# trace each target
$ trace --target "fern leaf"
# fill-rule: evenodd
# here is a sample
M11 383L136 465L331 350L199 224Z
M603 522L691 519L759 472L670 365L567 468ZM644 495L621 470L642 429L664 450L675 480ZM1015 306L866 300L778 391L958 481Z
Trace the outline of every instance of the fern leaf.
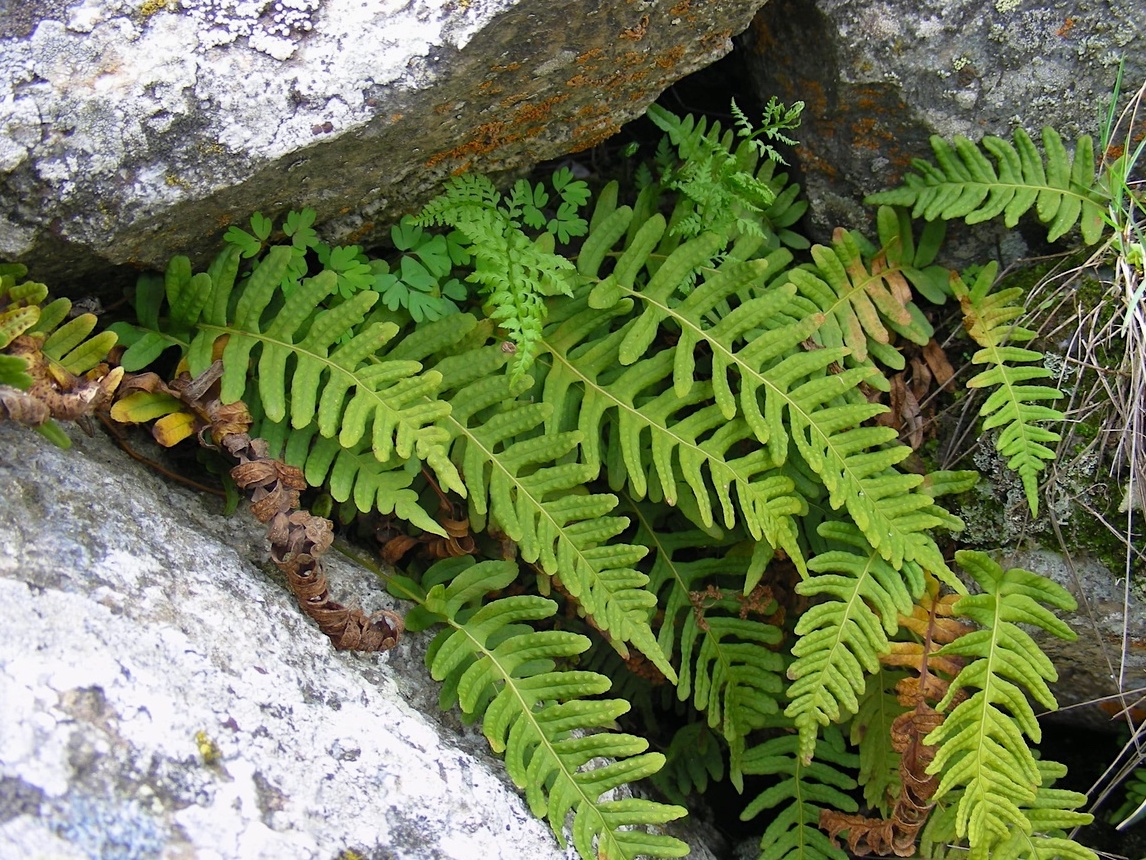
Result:
M869 675L854 718L851 722L849 740L859 753L858 783L862 786L866 804L886 817L901 791L902 779L899 770L901 755L894 749L891 736L892 724L906 709L892 692L897 682L907 676L902 672L892 672L883 667L876 673Z
M443 393L450 406L450 414L439 419L439 427L451 438L450 455L463 475L469 494L470 520L478 530L491 523L516 542L523 559L556 578L624 655L626 642L633 644L672 680L676 673L658 646L649 621L656 597L644 588L648 577L634 567L648 550L615 539L628 527L628 519L609 515L618 501L611 494L582 494L577 492L597 471L580 463L562 461L582 440L576 432L534 435L551 411L550 404L515 401L529 386L530 379L485 374L473 381L461 368L488 368L504 361L504 353L495 347L489 347L442 361L437 367L452 383Z
M490 307L489 316L502 327L516 350L511 368L515 380L529 369L536 354L546 312L543 296L570 292L574 266L569 260L553 252L553 236L547 232L533 241L520 228L526 209L536 212L542 223L546 220L535 207L536 197L528 183L519 183L510 199L506 202L487 177L472 174L451 179L443 194L428 203L412 222L422 226L441 225L454 227L467 240L466 250L474 258L474 270L466 280L480 284ZM578 235L585 231L582 220L568 235ZM568 231L572 220L554 220ZM532 202L526 207L523 202L527 193Z
M942 775L934 800L938 801L955 788L963 787L956 820L956 835L969 838L973 857L989 857L993 846L1008 839L1015 828L1028 835L1034 827L1022 808L1032 806L1042 779L1036 762L1022 735L1037 743L1042 735L1026 692L1050 710L1058 706L1046 682L1058 679L1053 666L1020 624L1034 625L1062 639L1073 640L1076 635L1039 602L1070 611L1077 603L1063 587L1035 574L1018 569L1004 570L982 552L958 551L955 560L981 587L984 593L963 598L953 606L956 614L975 621L982 629L945 645L936 655L973 658L954 679L937 709L946 713L958 691L969 686L978 690L947 714L944 722L924 740L939 749L927 773Z
M1031 833L1015 828L1007 839L990 847L990 860L1098 860L1095 852L1066 837L1064 833L1093 822L1093 815L1075 811L1087 803L1086 795L1076 792L1052 788L1052 782L1066 774L1067 768L1055 762L1040 760L1036 763L1042 783L1035 792L1035 802L1021 810L1031 823ZM930 817L920 839L920 856L942 858L949 855L948 849L959 842L955 832L962 790L948 796L949 803L937 806ZM966 848L955 847L953 852L960 856L967 856ZM985 852L972 850L971 854L977 858L986 857Z
M302 470L307 483L312 487L327 486L334 501L341 502L351 501L359 511L393 514L427 532L447 536L445 529L426 512L419 502L418 492L411 487L421 472L421 463L416 458L382 464L374 457L365 440L352 448L343 447L337 439L321 436L316 422L296 430L284 421L276 422L255 413L252 433L267 441L269 453Z
M893 331L920 345L926 344L935 332L913 302L906 268L889 261L887 250L881 250L866 264L855 237L843 228L835 230L831 247L816 244L811 250L815 265L806 270L796 269L788 275L801 293L815 303L829 322L819 330L818 337L826 347L846 346L854 363L862 363L868 360L869 347L873 351L890 343ZM880 357L889 359L894 369L903 369L903 359L895 350L879 350ZM887 241L902 241L902 237L894 233Z
M823 727L841 721L858 711L865 688L865 677L880 672L879 656L889 650L889 638L898 631L898 615L910 613L914 601L924 590L923 572L918 564L906 560L898 571L874 550L857 527L847 523L829 521L821 524L817 532L834 547L813 557L808 566L815 574L797 585L797 592L808 597L827 595L830 599L814 605L801 615L794 632L800 637L791 650L796 659L787 672L793 683L786 693L791 702L785 712L799 729L800 755L805 762L811 762L818 734Z
M1036 422L1061 422L1065 417L1061 411L1043 404L1063 397L1062 392L1051 386L1026 384L1036 380L1050 379L1051 373L1042 365L1042 353L1008 344L1028 342L1035 337L1035 332L1010 322L1024 312L1020 305L1010 304L1022 295L1018 288L990 293L998 265L992 262L984 269L969 289L957 275L952 275L952 288L963 309L965 329L982 348L972 356L972 363L989 367L967 382L969 389L995 387L980 409L984 430L1002 428L996 440L996 449L1008 460L1007 465L1020 476L1032 515L1038 515L1038 475L1057 455L1051 445L1061 440L1060 434Z
M742 774L748 771L743 761L746 738L752 730L763 727L780 710L777 701L783 689L781 677L784 659L773 649L782 639L782 632L772 624L738 616L741 606L735 599L720 597L705 601L703 606L684 616L680 639L681 650L678 695L684 701L691 695L694 707L706 713L709 726L719 731L730 747L730 774L733 784L740 790L743 785Z
M319 303L335 289L337 275L329 269L297 286L265 327L261 321L273 299L278 295L293 251L287 246L272 247L241 288L232 313L220 321L212 315L230 307L230 300L209 300L187 354L192 365L211 355L215 344L224 338L222 398L227 403L243 396L249 383L271 421L281 420L287 412L287 389L290 393L289 410L292 426L300 430L315 421L323 437L337 436L342 448L352 449L365 437L380 463L416 456L431 463L442 486L464 494L466 488L446 456L447 435L434 424L449 411L449 406L435 396L442 379L435 371L422 372L418 362L386 359L383 349L398 332L393 323L372 323L340 345L336 341L360 324L379 295L365 290L330 310L319 309ZM248 373L253 361L258 370L254 380L248 383ZM225 280L215 284L216 292L228 290Z
M557 670L556 661L581 655L590 645L586 637L560 630L534 631L521 622L540 622L556 614L557 604L540 596L522 595L494 600L475 610L470 607L475 598L508 585L518 574L512 562L476 562L467 558L438 563L434 577L448 571L451 581L433 586L427 593L405 579L396 583L447 625L426 655L433 677L454 688L462 712L482 718L482 729L494 752L504 753L508 774L525 794L533 814L546 819L563 847L566 815L572 813L573 843L583 859L627 860L641 854L656 857L680 857L688 853L688 846L673 838L630 828L634 826L662 824L686 814L684 808L633 798L601 801L602 794L653 774L663 765L663 755L645 752L648 742L632 735L600 732L630 708L624 700L586 699L607 692L610 680L593 672ZM589 768L591 760L602 757L613 760L602 767Z
M855 812L858 808L856 801L846 793L855 788L855 780L837 768L855 768L857 761L855 755L846 751L841 733L834 726L825 732L819 745L817 759L806 764L798 754L798 738L794 734L776 737L750 749L744 756L744 773L780 777L780 782L764 790L741 813L741 820L749 820L765 810L781 810L773 813L760 843L759 860L846 860L847 854L830 840L818 827L821 809Z
M704 794L711 780L719 783L724 777L723 751L715 735L703 720L684 725L676 731L666 751L666 765L650 779L656 787L668 798L674 802L684 804L689 794Z
M618 490L625 485L636 499L646 498L654 489L671 505L680 504L680 491L688 492L702 526L711 527L715 521L710 495L715 497L726 527L742 521L753 536L785 549L797 564L803 564L793 517L804 511L804 501L794 494L792 480L780 475L768 452L760 447L749 424L741 419L730 421L719 404L696 409L697 404L713 398L713 383L703 382L692 385L682 394L670 377L677 372L679 351L663 350L618 370L619 350L629 327L589 344L580 340L598 331L627 306L619 304L601 312L585 306L584 298L568 300L553 314L568 317L546 331L547 369L543 385L545 402L563 404L550 420L549 433L574 421L582 437L583 462L595 470L608 463L611 487ZM787 343L797 339L807 328L796 327L781 333ZM768 358L766 337L753 349L762 360ZM747 440L752 446L743 456L728 456Z
M557 404L555 422L575 412L589 447L601 436L600 420L617 400L617 415L632 418L650 380L643 370L658 370L657 332L664 331L676 339L673 355L673 402L666 391L658 407L667 413L685 397L707 398L707 391L694 392L695 354L702 346L711 358L712 396L726 421L741 416L766 451L773 467L785 465L791 444L828 490L831 508L845 507L873 547L896 568L909 559L936 571L945 581L956 583L928 531L945 522L931 496L916 490L924 478L895 472L893 467L910 453L906 446L885 447L896 435L893 429L858 426L885 408L866 402L857 387L877 371L868 365L831 374L831 366L847 354L847 348L802 350L800 345L825 319L787 287L752 286L746 299L713 325L704 318L715 302L741 296L741 267L761 266L760 261L731 261L710 272L683 301L674 304L670 295L702 265L716 246L708 234L684 242L652 272L650 261L665 222L653 215L630 235L613 271L589 291L588 305L610 315L594 317L573 299L566 301L545 335L555 364L546 377L545 400ZM635 370L623 382L624 397L601 398L598 391L614 379L603 375L614 360ZM653 457L658 479L670 503L675 481L668 476L670 459ZM803 559L782 531L764 535L772 546L783 546L800 567ZM565 403L567 391L584 390L583 401L575 410ZM607 326L612 331L579 351L577 345ZM630 477L639 470L633 456L621 460ZM586 463L598 461L591 447L586 450ZM644 269L649 268L647 286L638 284ZM697 492L697 503L703 517L706 503ZM649 425L663 426L665 418L658 415ZM637 498L643 495L639 483L631 488ZM592 278L598 274L587 268L581 273Z
M1006 226L1015 227L1021 216L1035 207L1039 221L1048 227L1048 241L1055 241L1080 223L1084 243L1093 244L1102 237L1104 211L1110 196L1095 180L1095 165L1092 140L1088 135L1079 136L1072 161L1057 132L1047 126L1042 132L1045 162L1027 133L1020 128L1015 130L1013 143L988 135L978 147L962 136L956 136L953 146L938 136L932 136L931 144L938 167L918 160L900 188L871 195L867 202L912 207L912 217L929 220L962 218L971 225L1002 215Z

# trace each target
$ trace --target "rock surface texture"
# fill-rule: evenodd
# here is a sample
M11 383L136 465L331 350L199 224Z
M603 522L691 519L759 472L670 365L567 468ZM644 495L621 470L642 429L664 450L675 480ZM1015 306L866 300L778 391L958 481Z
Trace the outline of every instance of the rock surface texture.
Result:
M471 168L493 173L590 147L639 114L669 84L724 55L764 0L381 0L29 0L0 7L0 259L28 263L34 277L53 284L70 283L110 262L163 267L171 254L209 255L225 226L259 210L269 215L304 206L317 208L320 223L337 219L330 236L366 240L427 198L449 174Z
M895 185L915 157L930 157L929 134L964 135L976 141L988 133L1007 137L1019 125L1034 133L1049 124L1070 140L1085 132L1097 137L1100 113L1114 86L1120 58L1125 59L1125 86L1133 93L1146 77L1146 3L1141 0L782 0L776 0L762 9L738 47L762 96L808 103L797 137L802 145L797 153L819 238L828 237L835 226L864 226L872 215L860 202L864 195Z
M262 527L246 514L223 518L197 495L170 485L101 439L77 436L76 449L62 452L27 430L4 424L0 430L0 726L0 857L103 858L333 859L348 850L373 860L507 860L575 857L559 848L545 824L534 819L479 735L437 712L437 690L422 662L423 639L410 635L391 653L363 656L337 651L298 608L266 558ZM339 597L372 610L391 605L372 573L329 554L328 572ZM693 858L713 855L694 838Z

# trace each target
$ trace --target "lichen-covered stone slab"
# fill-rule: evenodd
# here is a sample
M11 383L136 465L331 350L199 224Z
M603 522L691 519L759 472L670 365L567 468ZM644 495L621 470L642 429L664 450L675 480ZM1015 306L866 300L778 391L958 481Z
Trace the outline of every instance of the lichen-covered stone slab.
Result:
M25 0L0 6L0 258L29 263L34 277L58 284L116 263L161 267L175 252L205 259L226 227L258 210L271 214L311 205L336 238L368 239L433 193L447 175L470 169L492 172L524 166L594 145L639 113L669 84L730 51L732 35L746 28L762 0L287 0Z
M264 529L247 513L224 517L199 497L129 459L104 439L76 435L76 449L61 452L27 429L0 424L0 827L0 858L177 858L333 860L347 850L373 860L544 860L576 856L559 848L545 823L535 820L478 733L437 710L437 687L422 664L426 637L410 635L391 653L366 655L339 652L300 611L265 554ZM371 610L392 605L373 574L331 552L327 571L339 598ZM693 857L714 855L694 836Z

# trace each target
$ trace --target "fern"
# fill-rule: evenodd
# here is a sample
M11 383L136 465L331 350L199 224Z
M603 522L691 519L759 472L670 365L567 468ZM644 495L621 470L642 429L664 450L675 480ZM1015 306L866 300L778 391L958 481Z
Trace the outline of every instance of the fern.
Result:
M258 435L345 508L390 513L423 533L446 533L429 511L466 503L468 524L529 566L543 595L556 587L606 645L585 656L588 638L555 627L556 602L529 593L487 600L517 577L513 563L456 560L433 566L420 585L395 577L393 588L417 602L409 627L445 624L427 656L446 704L482 726L535 813L546 818L560 840L570 814L574 846L583 857L680 856L684 845L631 827L664 823L684 810L640 800L602 800L609 791L658 771L664 760L631 735L602 733L629 705L601 698L613 673L624 663L644 675L626 688L651 712L654 699L695 719L669 745L675 768L661 777L678 797L724 775L742 789L745 774L777 778L745 812L775 811L761 846L767 859L844 856L817 827L820 809L855 810L849 768L858 765L868 804L885 805L897 777L886 735L892 712L880 660L912 660L914 643L891 643L922 599L925 570L965 595L936 543L935 530L962 526L936 499L969 483L964 473L915 474L904 467L911 450L871 420L886 410L871 392L890 387L879 368L903 369L902 342L927 344L934 333L915 301L959 297L984 370L971 387L997 386L982 412L1031 499L1054 434L1037 423L1062 416L1040 403L1058 392L1023 382L1046 377L1014 319L1013 294L989 295L993 270L969 288L935 264L943 220L914 233L906 211L880 207L877 242L843 230L815 247L789 230L803 211L769 141L783 141L799 113L773 103L759 132L735 106L732 130L654 108L649 115L669 136L656 157L660 171L627 206L614 182L600 192L588 223L580 214L590 191L563 169L547 185L521 180L502 193L485 177L458 176L418 216L394 227L389 262L318 241L307 210L287 216L284 242L262 215L228 232L228 246L204 273L177 257L162 278L142 278L135 294L137 325L117 325L130 369L175 359L194 374L222 357L222 399L249 401ZM942 744L938 820L953 803L950 838L969 836L973 850L1044 856L1075 814L1067 796L1050 792L1020 733L1037 733L1021 685L1046 704L1048 663L1031 654L1015 622L1031 621L1060 633L1031 595L1063 603L1054 589L960 555L988 592L958 604L986 630L962 638L940 653L977 657L950 686L981 688L932 734ZM1084 182L1085 144L1070 167L1051 143L1042 186L1021 138L1015 138L1019 181L1004 166L991 175L970 143L936 151L941 163L893 194L923 215L1015 218L1035 205L1054 233L1091 222L1098 194ZM72 368L91 360L87 322L58 326L50 348ZM782 645L795 577L800 598L816 601L796 622L790 666ZM26 313L0 309L0 334L27 326ZM859 758L847 752L836 724L849 720ZM460 280L466 271L479 296L471 303ZM136 404L138 415L168 407L157 401ZM574 257L556 246L584 237ZM615 761L590 771L595 756Z
M666 135L678 152L680 162L670 166L665 159L662 171L662 182L688 199L691 205L674 224L672 233L686 237L698 236L704 229L730 236L736 232L766 237L770 231L767 215L777 200L777 190L771 181L771 168L757 172L757 161L763 156L768 164L781 160L779 154L759 138L766 137L795 145L783 132L797 127L803 103L786 108L773 99L768 106L762 126L757 130L733 102L735 131L722 132L720 124L688 116L682 119L656 104L649 107L648 116ZM743 140L734 152L731 145L737 136Z
M962 218L970 225L1003 215L1006 226L1015 227L1022 215L1034 208L1040 222L1048 227L1048 241L1055 241L1079 224L1084 242L1091 244L1100 240L1104 227L1103 215L1110 196L1096 180L1092 138L1086 135L1079 136L1072 161L1056 131L1044 127L1041 138L1046 152L1045 164L1029 135L1020 128L1015 131L1013 144L994 136L984 137L980 147L959 135L952 146L937 135L930 138L937 166L918 159L912 162L916 172L907 175L901 188L870 195L867 202L910 207L915 218L952 220Z
M661 824L685 815L685 809L635 798L602 800L602 795L657 772L665 761L661 754L645 752L648 742L632 735L600 732L630 707L624 700L588 699L609 691L609 679L592 672L556 669L556 663L586 651L590 641L583 636L559 630L536 631L520 622L540 622L553 616L558 608L555 602L529 594L507 597L474 606L486 593L503 589L518 576L515 564L462 558L440 562L424 576L429 591L407 579L394 577L390 587L399 596L418 601L424 613L410 616L415 629L431 619L445 624L426 656L433 678L444 682L447 700L456 700L465 715L480 716L484 733L494 751L505 756L507 771L537 817L546 819L563 847L565 818L571 812L573 842L582 857L621 860L638 856L679 857L688 853L688 846L672 837L650 833L632 826ZM596 757L613 760L602 767L587 767Z
M573 337L548 344L555 364L562 362L560 381L546 384L561 391L579 377L586 400L578 411L586 440L594 440L602 431L588 424L615 401L620 415L633 416L633 403L617 398L596 398L601 383L580 368L606 367L612 358L613 341L603 340L600 353L572 352L583 333L596 332L606 321L616 332L616 357L622 365L667 366L667 358L647 355L663 325L677 336L672 352L673 393L661 402L670 407L693 394L696 350L702 345L711 356L712 397L725 422L741 417L775 468L787 461L790 441L827 488L831 508L845 507L868 539L894 566L913 559L946 573L946 566L927 531L941 521L923 510L933 505L929 496L914 491L923 478L887 472L910 452L905 446L880 449L897 435L890 429L857 426L885 409L860 397L857 386L876 371L866 365L833 375L828 368L847 353L844 349L799 350L799 343L823 323L823 317L792 301L792 293L781 288L746 299L714 326L702 318L717 302L730 298L742 288L743 267L756 268L758 278L768 267L767 261L753 260L720 269L677 305L670 300L678 285L717 251L722 241L711 233L686 241L656 266L644 286L636 282L667 225L654 214L629 238L624 231L628 213L620 210L600 219L601 240L591 233L578 265L582 274L592 278L611 244L625 237L628 243L611 273L592 288L588 304L609 316L576 318L577 305L567 306ZM780 509L767 538L772 546L781 546L802 565L786 522L791 513ZM670 479L666 456L654 457L659 479L669 501L675 481ZM644 379L638 372L627 378L628 398L637 396ZM632 457L626 463L630 477L636 472ZM736 343L750 335L752 339L739 349ZM702 515L706 505L696 492ZM661 449L671 455L671 443ZM709 396L703 388L695 396Z
M859 762L858 782L862 786L865 803L886 817L895 798L899 795L902 783L899 768L901 754L894 750L891 739L892 724L897 717L906 711L906 707L899 702L895 694L888 692L907 674L900 672L890 672L882 666L877 672L868 676L865 689L859 699L859 703L850 725L849 740L858 750Z
M945 721L924 740L939 749L927 772L942 775L934 800L938 801L957 788L962 788L955 825L956 836L969 839L972 859L995 857L995 848L1013 838L1015 831L1029 837L1034 831L1034 820L1023 810L1033 808L1042 778L1036 761L1022 735L1037 743L1042 735L1026 693L1051 711L1058 706L1046 682L1058 679L1052 664L1020 624L1033 625L1068 642L1076 635L1039 602L1070 612L1077 604L1063 587L1025 570L1002 568L981 552L958 551L955 559L983 590L982 594L965 597L955 604L954 612L977 623L983 629L962 637L938 650L938 656L960 656L971 660L954 679L937 710L947 712L959 690L970 687L978 689L946 715Z
M1061 435L1035 422L1062 422L1064 413L1042 403L1063 398L1060 390L1049 386L1025 384L1032 381L1051 378L1051 373L1041 365L1043 357L1039 352L1012 345L1029 341L1036 336L1034 332L1011 322L1024 313L1022 306L1010 304L1022 295L1018 287L990 294L998 265L991 263L983 268L969 289L958 276L952 275L952 288L963 309L965 329L982 348L971 357L974 364L990 366L966 383L971 389L997 386L980 409L985 431L1002 427L995 444L999 453L1008 458L1008 466L1020 476L1029 506L1035 516L1038 512L1038 473L1057 455L1050 445L1061 440Z
M719 782L723 780L725 770L722 748L717 737L704 722L698 721L685 724L676 731L665 753L667 760L663 769L649 779L660 792L675 803L684 804L689 794L703 794L707 789L710 781Z
M488 179L475 174L452 178L443 194L428 203L413 221L420 226L443 225L454 227L466 240L466 252L474 258L474 270L467 280L479 284L491 308L489 314L505 331L516 352L511 367L515 379L530 368L536 353L546 312L544 297L571 292L573 264L553 251L553 236L560 235L563 241L584 234L587 224L575 215L577 208L587 200L587 185L571 181L571 174L558 172L553 181L563 201L553 219L547 220L543 210L549 199L543 188L520 180L505 200ZM548 230L534 241L522 231L522 224Z
M879 656L889 650L889 639L898 629L898 615L910 613L914 600L924 591L923 571L915 562L906 562L898 571L876 552L854 526L837 522L821 523L818 533L834 547L817 555L808 566L816 574L798 585L796 590L807 596L829 595L832 599L814 605L801 616L794 631L800 638L791 651L797 659L787 670L793 682L786 693L792 702L785 711L799 729L800 755L805 762L811 761L820 729L857 713L865 687L865 677L880 672Z
M110 398L122 375L122 371L101 372L88 379L78 378L101 365L116 342L116 335L108 330L93 335L97 322L95 315L86 312L67 320L72 308L70 300L62 298L46 303L49 291L43 283L22 280L28 271L22 264L0 264L0 350L12 348L13 354L0 354L0 420L9 417L27 424L58 447L69 448L72 442L51 416L89 421L94 399Z
M744 773L782 777L779 782L761 792L741 813L741 820L750 820L765 810L780 810L772 815L761 840L758 860L846 860L847 855L818 828L821 809L832 809L853 813L859 806L847 792L855 788L855 780L837 768L855 768L857 758L845 750L842 735L836 727L830 727L825 731L818 749L819 754L816 760L806 764L798 753L799 739L794 735L781 735L752 748L744 755Z
M1095 852L1064 836L1068 832L1092 822L1093 815L1075 811L1087 801L1086 795L1076 792L1052 788L1052 783L1066 774L1067 768L1057 762L1036 761L1040 782L1031 805L1021 811L1032 823L1030 834L1019 829L1012 830L1009 837L991 847L990 860L1098 860ZM949 804L939 807L929 820L920 840L920 855L941 860L956 853L947 849L956 839L956 829L961 791L955 791L948 798ZM966 849L957 849L959 856L966 856Z
M946 280L946 272L924 271L934 249L924 244L917 255L913 252L910 226L888 207L881 207L878 218L882 248L877 252L865 255L856 236L841 228L835 232L831 247L816 245L811 248L814 264L791 272L789 277L802 295L812 301L825 316L825 325L820 328L816 338L823 346L848 348L847 362L851 365L863 365L870 354L886 366L898 370L905 366L903 356L890 344L896 335L923 346L934 334L932 327L912 299L912 285L922 285L930 297L943 298L942 294L936 295L934 279ZM868 381L882 388L887 388L881 377L873 376Z
M667 676L675 680L675 672L659 648L649 622L656 597L643 588L648 577L634 568L648 550L616 539L629 526L626 517L610 516L618 501L612 494L574 492L593 477L593 470L577 462L561 462L581 441L577 433L535 434L552 410L548 403L526 403L514 399L530 386L528 376L518 380L494 373L505 361L505 353L491 345L439 360L434 369L451 383L440 393L450 410L437 424L449 438L449 454L467 486L471 526L480 530L492 527L516 542L522 559L557 579L621 652L628 655L624 643L632 643ZM447 337L461 334L476 321L466 315L423 328L423 337L432 342L438 332ZM405 356L433 351L435 343L417 347L408 339L398 355Z

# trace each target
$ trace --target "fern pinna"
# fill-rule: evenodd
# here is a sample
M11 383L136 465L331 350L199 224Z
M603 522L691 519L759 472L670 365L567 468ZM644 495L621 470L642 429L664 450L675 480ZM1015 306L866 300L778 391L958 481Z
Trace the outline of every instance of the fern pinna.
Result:
M1008 293L992 296L990 271L968 288L935 263L943 222L916 231L906 210L879 208L876 242L844 229L814 247L790 230L803 208L762 141L655 110L652 118L671 135L635 199L626 204L616 182L601 189L587 222L578 213L589 191L563 172L546 188L523 181L504 194L483 177L462 177L393 236L398 257L383 263L317 242L306 218L289 216L278 244L269 221L255 219L202 274L177 257L163 278L143 279L135 295L138 325L118 325L126 368L139 368L173 353L193 374L221 356L223 400L246 399L270 448L347 506L392 515L414 532L443 534L441 506L464 509L469 527L497 539L502 556L526 565L542 594L484 598L517 578L518 563L453 560L392 587L419 605L410 625L445 624L429 655L444 700L478 719L534 810L560 835L571 814L573 842L583 857L679 856L682 843L628 826L663 823L683 813L678 807L601 795L659 770L663 759L631 735L600 732L627 709L624 702L598 700L609 681L574 665L590 640L554 624L557 594L569 605L563 622L605 642L593 665L643 665L691 720L674 747L704 735L704 766L678 769L670 779L678 791L724 771L739 790L751 774L778 781L750 804L746 815L775 809L762 849L768 858L841 857L819 825L820 809L853 810L854 767L870 803L886 806L896 770L873 763L892 718L883 685L870 681L896 649L917 644L909 619L923 599L928 573L962 596L967 588L949 567L936 534L963 527L938 500L971 485L967 473L919 474L893 428L875 425L887 370L903 369L902 344L928 345L934 333L920 305L958 297L987 369L971 385L1000 385L984 409L1030 493L1041 462L1043 390L1017 383L1039 377L1031 356L1004 342L1024 340ZM955 744L942 759L943 796L978 810L989 791L960 781L970 753ZM1038 771L1023 767L1025 834L1041 840ZM951 826L976 847L986 838L970 812ZM133 414L161 415L179 405L149 401ZM813 604L794 622L783 614L799 599ZM1023 603L1004 588L1000 618ZM846 749L841 724L860 742L859 759ZM617 760L591 771L590 758ZM575 253L555 249L583 238Z

